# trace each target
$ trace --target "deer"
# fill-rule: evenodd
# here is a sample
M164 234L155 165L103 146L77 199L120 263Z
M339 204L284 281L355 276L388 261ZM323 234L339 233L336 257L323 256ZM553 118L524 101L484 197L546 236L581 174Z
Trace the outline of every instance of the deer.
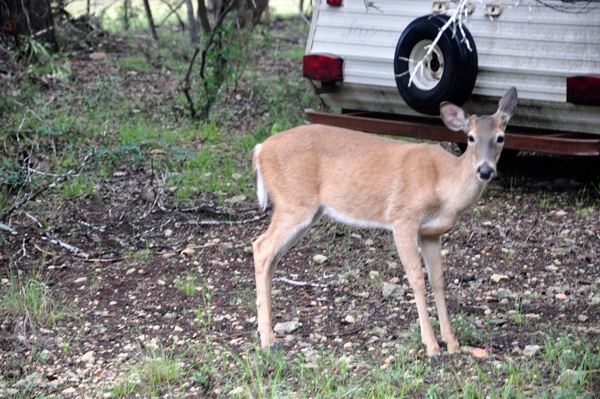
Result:
M450 130L466 132L468 147L459 158L436 144L412 143L336 127L313 124L300 126L273 135L254 148L252 162L260 208L265 210L270 196L273 206L270 226L253 243L258 331L262 348L278 347L271 323L271 292L276 266L286 251L294 245L325 215L341 223L360 228L382 228L392 232L399 256L415 298L420 324L421 339L429 357L438 359L442 354L430 322L425 295L425 279L419 252L420 248L437 309L442 339L449 354L460 353L460 345L453 331L445 300L440 237L452 229L460 215L478 201L491 178L496 174L497 166L504 144L506 126L514 111L517 101L517 89L513 86L502 96L495 114L478 117L469 115L460 107L448 102L440 103L440 117Z

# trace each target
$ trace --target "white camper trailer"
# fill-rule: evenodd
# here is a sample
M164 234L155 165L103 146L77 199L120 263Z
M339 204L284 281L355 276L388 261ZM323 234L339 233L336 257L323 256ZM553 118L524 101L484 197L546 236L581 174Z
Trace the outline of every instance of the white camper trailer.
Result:
M342 115L307 110L307 121L314 123L324 123L379 133L395 134L459 142L464 142L465 138L440 127L431 115L437 115L441 101L455 102L474 114L488 114L496 109L499 97L512 85L518 89L519 103L506 140L506 148L579 155L598 155L600 151L600 1L522 0L473 0L465 6L460 26L453 23L445 30L434 48L427 54L438 33L457 8L458 2L423 0L316 0L304 60L304 74L313 84L316 92L326 106L342 109Z

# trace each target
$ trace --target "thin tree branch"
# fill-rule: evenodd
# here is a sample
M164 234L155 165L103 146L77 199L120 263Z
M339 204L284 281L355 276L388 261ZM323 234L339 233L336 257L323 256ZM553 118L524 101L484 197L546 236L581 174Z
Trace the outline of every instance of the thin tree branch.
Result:
M237 0L231 0L229 5L223 12L217 21L214 27L205 47L202 51L202 61L200 74L203 80L204 78L204 71L206 59L206 55L210 47L214 42L214 38L218 29L221 25L225 17L233 8ZM191 72L196 59L201 49L196 45L195 50L189 64L187 72L184 80L184 84L182 90L189 104L192 118L196 117L196 111L193 100L189 92L191 88L190 79Z

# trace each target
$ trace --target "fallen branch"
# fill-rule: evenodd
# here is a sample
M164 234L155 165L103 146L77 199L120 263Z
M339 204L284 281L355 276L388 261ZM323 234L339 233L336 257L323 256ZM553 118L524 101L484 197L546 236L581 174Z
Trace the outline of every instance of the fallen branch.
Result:
M362 330L363 328L363 326L362 326L358 328L357 329L342 333L336 333L332 335L337 337L350 335L358 332Z
M103 141L106 135L108 127L108 119L105 122L105 129L99 142L85 157L78 167L70 170L65 174L61 176L51 183L40 188L16 204L0 215L0 221L4 221L13 213L29 202L35 199L47 190L55 187L68 179L81 170L96 152Z
M191 221L182 223L182 224L195 225L219 225L226 224L235 225L253 223L263 219L269 214L264 213L251 219L249 219L238 221Z
M296 286L305 286L309 285L313 287L319 287L323 288L329 286L326 284L322 284L305 282L301 282L287 279L288 278L282 277L280 278L276 278L272 280L275 281L280 281Z
M58 240L53 239L49 239L49 241L53 244L58 245L64 248L77 255L84 257L85 259L89 259L90 255L84 252L80 249L76 247Z

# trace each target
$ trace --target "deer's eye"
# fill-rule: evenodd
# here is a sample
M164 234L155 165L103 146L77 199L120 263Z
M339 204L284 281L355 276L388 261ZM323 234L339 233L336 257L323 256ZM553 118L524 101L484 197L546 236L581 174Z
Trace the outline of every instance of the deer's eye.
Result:
M504 135L499 135L497 138L497 143L500 143L498 144L504 143L505 138Z
M475 137L473 135L469 134L468 137L468 142L470 143L474 143L475 141Z

